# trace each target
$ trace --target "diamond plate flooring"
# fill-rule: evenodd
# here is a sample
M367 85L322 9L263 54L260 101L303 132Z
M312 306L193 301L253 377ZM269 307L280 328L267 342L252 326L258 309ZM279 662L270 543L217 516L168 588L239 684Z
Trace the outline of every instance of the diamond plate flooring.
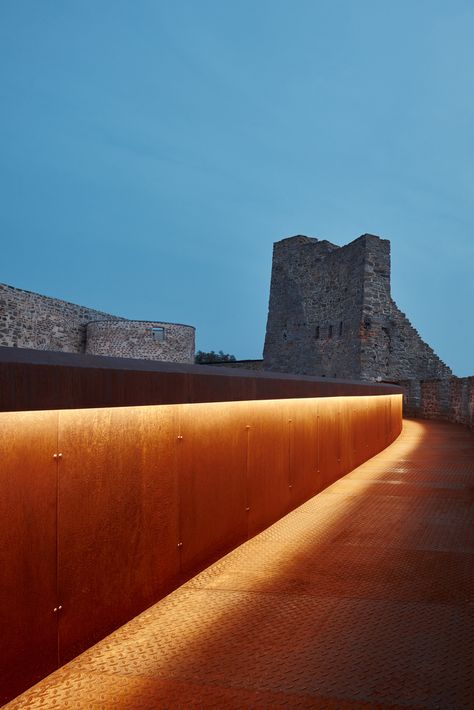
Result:
M474 707L474 435L456 425L406 420L401 437L387 449L224 558L6 706L11 710L56 708L60 709L261 708L293 707L310 708L435 708L456 710Z

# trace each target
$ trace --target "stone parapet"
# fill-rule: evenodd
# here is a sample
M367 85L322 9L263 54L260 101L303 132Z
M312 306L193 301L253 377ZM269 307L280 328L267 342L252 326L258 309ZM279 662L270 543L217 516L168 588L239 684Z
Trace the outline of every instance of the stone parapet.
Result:
M447 378L424 380L411 379L398 382L404 389L404 412L406 416L447 421L463 424L474 430L474 376L462 378L452 376Z

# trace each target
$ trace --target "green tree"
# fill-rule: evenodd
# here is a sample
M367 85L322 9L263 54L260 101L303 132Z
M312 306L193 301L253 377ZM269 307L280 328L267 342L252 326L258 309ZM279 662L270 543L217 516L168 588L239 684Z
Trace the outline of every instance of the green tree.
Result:
M234 355L224 353L222 350L217 353L214 351L204 352L200 350L196 352L195 359L195 364L200 364L222 362L237 361Z

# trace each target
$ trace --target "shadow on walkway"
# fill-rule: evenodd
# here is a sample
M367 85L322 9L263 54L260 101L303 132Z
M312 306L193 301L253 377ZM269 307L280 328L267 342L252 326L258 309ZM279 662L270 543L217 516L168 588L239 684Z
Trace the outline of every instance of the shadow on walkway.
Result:
M6 706L10 708L246 708L300 707L333 708L471 708L473 703L474 436L458 425L405 420L403 433L394 444L210 567L126 625Z

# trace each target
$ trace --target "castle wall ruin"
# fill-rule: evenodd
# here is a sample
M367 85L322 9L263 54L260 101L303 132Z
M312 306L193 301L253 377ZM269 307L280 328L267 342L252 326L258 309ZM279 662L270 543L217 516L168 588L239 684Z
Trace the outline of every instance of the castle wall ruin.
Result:
M466 377L460 378L452 376L441 379L432 379L422 380L412 379L400 382L404 389L404 407L405 415L411 417L448 421L465 425L474 430L474 377Z
M91 321L87 325L87 332L85 353L89 354L109 356L117 356L126 357L187 363L194 363L194 340L195 332L193 327L179 324L150 321L137 321L110 319Z
M187 363L194 363L195 330L192 326L156 321L134 321L39 294L15 288L5 284L0 284L0 346L101 355Z

